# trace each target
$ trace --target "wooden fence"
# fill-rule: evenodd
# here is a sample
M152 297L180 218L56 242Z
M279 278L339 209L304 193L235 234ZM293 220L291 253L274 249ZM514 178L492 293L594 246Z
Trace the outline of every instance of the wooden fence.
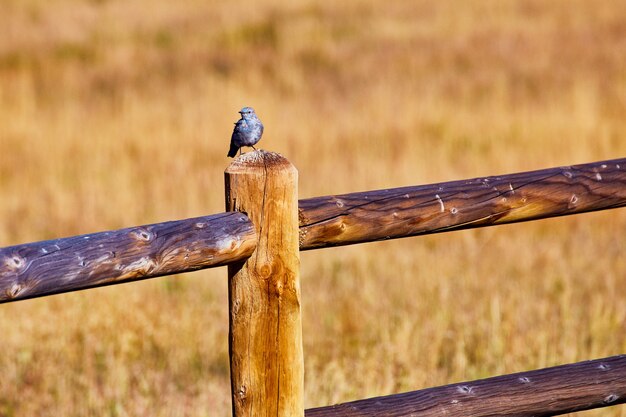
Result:
M595 360L307 410L303 408L303 362L300 306L299 251L553 217L626 206L626 158L500 176L298 200L297 171L286 159L276 154L258 150L239 157L225 171L227 213L0 248L0 303L220 266L228 265L229 287L231 381L233 412L235 417L267 415L290 416L549 416L626 402L626 354Z

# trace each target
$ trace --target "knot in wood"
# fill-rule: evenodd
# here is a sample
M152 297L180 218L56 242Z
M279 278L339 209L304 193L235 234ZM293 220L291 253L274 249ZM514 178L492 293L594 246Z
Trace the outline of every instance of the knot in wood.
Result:
M242 385L237 391L237 399L242 402L245 401L245 400L247 396L247 389L245 385Z
M262 279L267 279L272 275L273 269L271 264L269 263L265 263L258 268L259 274Z
M6 292L7 297L11 299L17 297L22 290L22 286L18 283L16 283L12 285Z
M155 233L152 232L144 228L136 228L130 232L130 236L136 240L146 242L151 242L155 237Z
M24 268L26 264L26 259L17 254L12 254L6 258L4 262L8 269L12 271L18 271Z
M470 395L468 394L473 394L473 387L468 386L466 385L462 385L457 387L457 391L460 393Z
M346 230L347 227L345 223L340 219L340 220L329 223L329 224L326 230L328 236L339 236L343 234Z

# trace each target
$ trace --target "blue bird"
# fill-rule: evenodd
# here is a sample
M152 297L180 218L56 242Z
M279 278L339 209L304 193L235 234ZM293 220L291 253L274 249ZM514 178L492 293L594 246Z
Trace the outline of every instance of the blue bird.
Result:
M246 146L252 147L255 150L254 146L261 138L264 129L263 125L257 116L253 108L249 107L243 107L239 113L241 114L241 118L235 123L235 127L231 139L229 151L227 155L229 157L235 157L239 149L241 155L241 147Z

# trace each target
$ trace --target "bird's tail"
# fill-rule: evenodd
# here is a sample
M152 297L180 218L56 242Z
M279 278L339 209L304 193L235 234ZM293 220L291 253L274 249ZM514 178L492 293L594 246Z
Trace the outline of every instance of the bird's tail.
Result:
M229 151L227 155L227 156L232 158L236 156L237 152L239 149L238 145L237 147L233 142L231 142Z

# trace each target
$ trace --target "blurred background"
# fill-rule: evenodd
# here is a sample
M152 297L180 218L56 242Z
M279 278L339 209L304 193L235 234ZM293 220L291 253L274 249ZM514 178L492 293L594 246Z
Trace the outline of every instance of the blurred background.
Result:
M284 154L299 169L301 198L508 173L626 156L626 0L586 1L504 0L326 1L240 1L0 0L0 246L223 212L223 175L230 136L241 106L253 106L266 126L261 148ZM623 353L626 349L626 242L626 209L579 216L302 253L302 288L307 408L316 406ZM0 306L0 416L226 416L230 414L226 269L222 268ZM624 405L580 415L626 416Z

